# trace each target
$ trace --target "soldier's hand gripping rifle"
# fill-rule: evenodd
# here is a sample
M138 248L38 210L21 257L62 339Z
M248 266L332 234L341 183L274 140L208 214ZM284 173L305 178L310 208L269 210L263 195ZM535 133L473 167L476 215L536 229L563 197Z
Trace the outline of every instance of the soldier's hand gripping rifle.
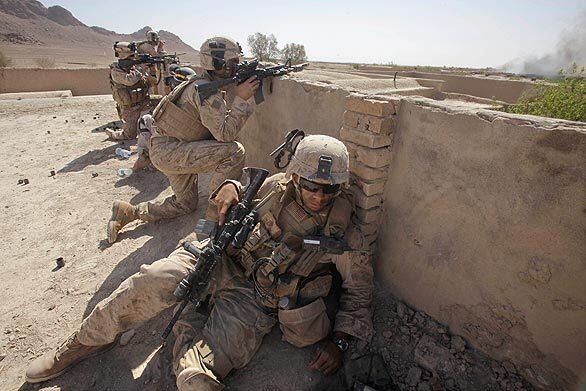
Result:
M264 101L263 86L263 78L270 77L281 76L289 73L301 71L309 64L305 63L298 65L291 65L291 60L287 60L285 64L280 64L275 66L263 68L259 68L259 63L257 59L250 62L244 62L238 65L238 69L235 76L230 78L215 81L199 85L197 87L199 97L202 102L223 87L232 84L241 84L253 76L260 82L254 96L256 104L260 104Z
M245 189L239 203L229 208L225 225L219 227L216 234L202 250L198 249L190 242L183 242L184 249L196 257L196 263L189 273L180 283L174 291L174 295L182 302L162 334L163 341L169 335L187 304L191 301L198 307L207 294L207 290L214 268L230 244L237 248L241 248L258 219L258 214L253 208L253 201L261 186L268 175L268 171L260 168L246 168L250 179L249 184Z

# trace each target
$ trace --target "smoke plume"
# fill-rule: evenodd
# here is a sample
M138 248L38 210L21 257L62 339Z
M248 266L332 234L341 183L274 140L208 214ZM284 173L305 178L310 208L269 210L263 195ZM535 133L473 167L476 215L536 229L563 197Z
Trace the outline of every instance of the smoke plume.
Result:
M554 51L541 57L533 56L522 59L514 59L501 67L506 71L521 74L533 74L547 76L556 76L562 68L565 72L571 69L575 62L579 69L586 65L586 11L582 11L578 16L575 23L562 33Z

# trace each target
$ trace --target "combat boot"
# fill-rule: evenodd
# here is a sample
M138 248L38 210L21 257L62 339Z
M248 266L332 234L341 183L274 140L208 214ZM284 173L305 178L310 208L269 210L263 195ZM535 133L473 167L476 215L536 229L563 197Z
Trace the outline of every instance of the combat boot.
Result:
M75 364L108 350L115 346L115 342L106 345L96 346L88 346L81 344L77 338L77 334L75 333L54 351L50 351L34 360L29 366L26 372L26 381L29 383L36 383L48 380L58 376L65 372Z
M104 131L109 138L113 140L124 140L129 139L123 134L125 133L121 130L117 130L108 128L107 127Z
M110 244L114 243L117 239L118 233L123 227L132 221L136 220L138 217L137 211L133 205L127 202L121 201L114 201L112 209L112 216L109 222L107 228L107 239Z

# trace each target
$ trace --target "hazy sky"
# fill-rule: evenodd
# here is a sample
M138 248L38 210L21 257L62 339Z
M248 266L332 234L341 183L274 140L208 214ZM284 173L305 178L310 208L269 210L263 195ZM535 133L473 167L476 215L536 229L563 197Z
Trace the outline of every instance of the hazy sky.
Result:
M96 25L123 33L131 33L146 25L176 33L186 42L197 49L205 38L215 35L226 35L236 38L247 51L246 37L255 32L272 33L277 37L280 47L289 42L304 44L310 60L403 64L407 65L468 66L480 67L501 65L515 58L544 55L553 51L562 32L572 27L580 13L586 11L586 0L494 0L490 1L464 0L433 1L429 0L391 1L366 0L308 1L304 0L282 1L198 1L176 0L172 1L70 0L40 0L45 6L60 5L66 8L87 25Z

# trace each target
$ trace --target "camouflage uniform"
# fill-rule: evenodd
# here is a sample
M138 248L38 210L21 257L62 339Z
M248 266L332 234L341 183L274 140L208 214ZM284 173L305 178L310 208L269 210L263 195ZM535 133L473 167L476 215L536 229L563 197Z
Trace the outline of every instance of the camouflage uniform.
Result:
M163 48L163 43L156 32L151 30L146 33L147 40L138 42L136 44L136 50L138 54L147 54L151 56L165 55L166 53ZM151 93L154 95L163 95L169 92L165 90L164 80L169 74L168 67L161 64L154 64L144 67L151 77L155 82L152 83L151 88ZM155 83L157 79L160 83Z
M235 140L244 123L253 112L252 106L246 101L234 95L232 89L226 91L226 100L223 93L219 92L201 102L197 93L197 85L211 81L207 73L204 76L185 82L164 98L154 111L153 116L157 129L151 138L149 152L152 163L168 177L174 194L161 202L153 201L142 203L136 206L139 218L145 221L153 221L165 218L172 218L189 213L196 209L198 202L198 173L213 172L209 188L214 189L227 178L239 179L244 165L245 154L243 146ZM209 208L208 217L213 217L216 208Z
M367 253L352 251L337 255L298 249L278 266L279 275L285 277L271 292L268 299L259 296L251 279L250 261L271 255L276 245L289 235L301 236L318 234L339 237L343 237L348 230L353 204L350 197L343 195L336 198L333 203L320 213L310 214L300 206L292 181L283 174L278 174L266 180L259 193L259 212L262 216L242 251L225 256L216 269L211 286L213 309L203 328L196 326L185 318L175 326L174 369L179 390L222 389L220 382L233 368L242 368L250 361L260 346L264 336L278 323L283 333L283 339L298 347L308 346L327 337L333 327L326 314L323 298L329 293L332 282L332 270L328 267L333 265L342 278L342 291L333 329L369 341L373 331L371 313L373 274L370 257ZM143 322L176 303L173 291L195 262L194 256L180 248L166 258L149 265L141 266L140 271L126 280L107 298L98 304L92 312L83 322L76 337L83 345L96 346L111 343L120 333ZM298 298L292 310L279 309L273 299L283 295ZM275 223L284 236L277 237L271 220Z
M117 239L119 231L128 223L135 220L154 221L165 218L172 218L189 213L196 209L198 202L198 173L213 172L210 184L212 189L228 178L239 179L245 159L243 146L234 140L253 111L251 104L235 94L235 88L229 88L225 91L218 91L201 101L198 92L198 87L217 78L229 77L234 72L242 49L237 42L225 37L215 37L205 41L200 51L202 66L206 71L203 75L190 77L162 99L153 112L154 123L157 129L149 141L149 154L150 162L168 177L174 194L163 201L144 202L135 206L123 201L114 201L112 209L112 215L107 227L107 238L110 243L114 243ZM217 210L213 207L208 207L207 219L217 219Z
M124 122L123 129L119 131L109 131L108 134L112 139L134 139L137 135L137 124L141 115L149 111L150 107L150 102L148 92L148 86L145 75L140 71L134 67L127 71L120 68L117 63L113 63L110 67L110 82L114 99L117 103L120 110L121 117Z

